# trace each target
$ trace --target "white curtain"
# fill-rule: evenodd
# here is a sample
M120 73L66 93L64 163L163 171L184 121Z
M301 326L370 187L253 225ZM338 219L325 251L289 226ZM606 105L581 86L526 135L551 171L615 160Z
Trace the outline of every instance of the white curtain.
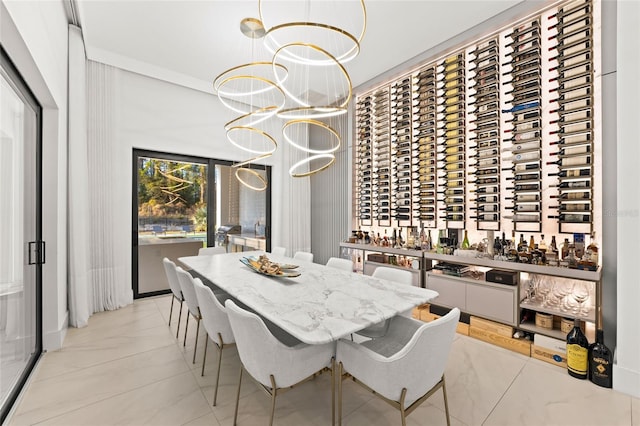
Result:
M127 189L120 184L121 173L129 173L129 165L118 164L117 143L114 137L117 112L115 106L116 91L114 81L117 75L112 67L86 60L80 30L70 26L69 131L69 269L70 273L69 296L70 324L77 327L85 326L90 315L95 312L117 309L132 302L131 280L127 275L128 252L117 239L116 227L125 226L117 217L121 212L119 199L122 191Z

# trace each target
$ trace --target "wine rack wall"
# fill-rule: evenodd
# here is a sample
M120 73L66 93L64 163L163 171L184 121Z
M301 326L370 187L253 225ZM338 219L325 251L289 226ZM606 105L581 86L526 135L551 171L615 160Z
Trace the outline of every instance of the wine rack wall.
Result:
M526 232L591 233L594 229L594 205L600 197L594 184L600 141L596 136L594 106L596 97L595 58L599 58L594 37L594 0L576 0L565 2L452 52L445 52L440 59L425 64L372 90L356 95L356 165L354 173L357 224L361 226L422 226L429 228L492 230Z

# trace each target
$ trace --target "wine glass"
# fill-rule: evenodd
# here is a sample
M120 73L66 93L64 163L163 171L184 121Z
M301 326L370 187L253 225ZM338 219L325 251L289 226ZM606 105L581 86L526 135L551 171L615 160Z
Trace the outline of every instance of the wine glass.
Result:
M587 315L583 308L583 304L589 297L589 287L588 283L584 282L576 282L573 288L572 293L572 297L577 303L577 307L572 311L576 316Z
M536 291L538 295L538 299L542 306L546 306L548 302L548 297L550 290L551 292L552 285L550 281L541 277L537 277Z

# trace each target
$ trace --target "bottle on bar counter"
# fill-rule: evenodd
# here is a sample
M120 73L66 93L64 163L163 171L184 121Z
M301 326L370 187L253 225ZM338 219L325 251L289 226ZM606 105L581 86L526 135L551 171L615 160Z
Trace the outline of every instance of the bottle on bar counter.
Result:
M589 353L589 343L580 326L580 319L576 318L574 320L574 327L568 334L566 339L567 359L567 364L568 374L579 379L587 379L588 375Z
M470 242L469 244L468 233L466 229L464 232L464 236L463 240L461 244L461 248L466 250L470 248Z

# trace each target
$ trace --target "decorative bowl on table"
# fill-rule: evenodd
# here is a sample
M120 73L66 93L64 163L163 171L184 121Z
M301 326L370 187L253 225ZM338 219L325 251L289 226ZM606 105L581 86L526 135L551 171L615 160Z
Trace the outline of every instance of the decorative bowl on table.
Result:
M238 259L244 264L254 270L255 272L272 277L293 278L300 276L300 272L291 270L298 267L298 265L284 264L280 264L270 261L266 255L263 255L258 258L254 257L246 257Z

